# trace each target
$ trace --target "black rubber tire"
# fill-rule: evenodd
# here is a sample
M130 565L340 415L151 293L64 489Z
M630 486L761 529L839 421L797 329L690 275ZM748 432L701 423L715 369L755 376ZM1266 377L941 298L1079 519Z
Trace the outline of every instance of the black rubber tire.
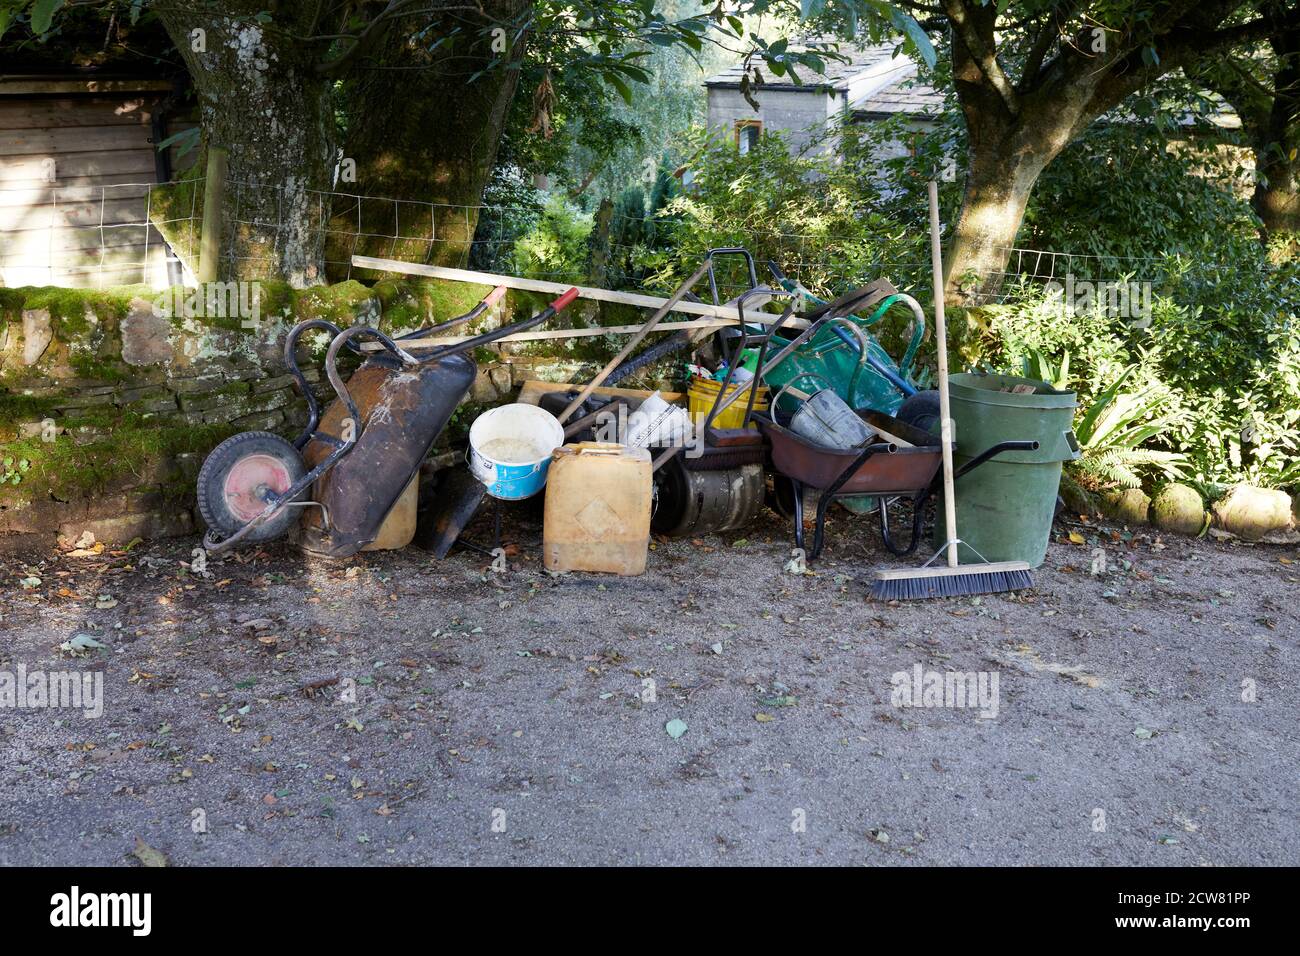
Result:
M928 433L938 434L940 419L939 392L935 389L918 392L904 401L894 417L905 423Z
M252 431L238 434L227 439L213 449L204 461L197 478L197 499L200 513L207 526L223 538L229 537L241 529L245 522L231 511L222 493L227 476L238 462L252 455L266 455L276 458L284 465L292 482L297 482L306 472L301 456L291 443L271 432ZM300 516L297 508L285 508L253 531L242 540L251 543L264 542L282 536ZM305 490L298 500L308 496Z
M771 486L768 491L766 502L770 509L781 517L787 519L792 519L794 515L794 486L792 481L786 476L773 472Z

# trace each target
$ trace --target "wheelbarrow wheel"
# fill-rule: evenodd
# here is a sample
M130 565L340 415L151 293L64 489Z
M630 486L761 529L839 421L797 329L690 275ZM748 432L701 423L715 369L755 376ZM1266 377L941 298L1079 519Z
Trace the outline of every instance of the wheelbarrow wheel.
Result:
M197 494L200 513L207 526L223 538L233 535L264 511L271 496L283 494L306 473L300 454L291 443L270 432L254 431L235 435L216 446L206 459L198 475ZM248 534L244 540L251 543L268 541L283 535L298 516L296 509L284 508Z
M771 487L768 492L767 499L768 506L781 517L787 519L792 519L795 513L795 487L793 481L786 476L778 473L773 473Z
M938 390L930 390L920 391L906 399L899 408L895 416L899 420L918 429L932 434L937 433L941 419Z

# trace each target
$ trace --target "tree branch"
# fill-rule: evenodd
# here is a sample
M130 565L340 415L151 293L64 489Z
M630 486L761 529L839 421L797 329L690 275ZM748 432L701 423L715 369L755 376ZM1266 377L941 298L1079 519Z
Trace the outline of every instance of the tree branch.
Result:
M992 8L992 18L983 16L989 29L982 31L976 21L976 13L966 6L967 0L942 0L944 9L953 28L955 38L961 42L988 82L1001 98L1009 112L1014 115L1019 112L1019 97L1014 87L1006 75L997 59L991 29L996 19L996 8Z
M1111 109L1154 77L1187 65L1204 56L1244 43L1265 39L1279 24L1275 19L1259 18L1249 22L1207 32L1190 25L1169 31L1164 38L1157 40L1155 48L1159 61L1158 67L1150 67L1142 62L1139 50L1132 51L1116 64L1108 76L1099 83L1089 103L1089 112L1097 116ZM1283 22L1284 26L1300 26L1300 9L1291 13Z
M382 37L395 17L406 8L428 0L389 0L388 5L355 36L351 46L332 59L318 62L314 68L316 75L327 76L337 74L359 57L370 50Z

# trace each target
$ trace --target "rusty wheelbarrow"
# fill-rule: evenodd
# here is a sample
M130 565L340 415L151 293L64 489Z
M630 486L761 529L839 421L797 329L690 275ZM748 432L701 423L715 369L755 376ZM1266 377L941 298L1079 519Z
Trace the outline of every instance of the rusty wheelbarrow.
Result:
M307 397L309 423L293 443L267 431L245 432L227 439L209 454L198 476L198 505L208 528L203 544L211 552L221 552L238 544L267 541L286 533L303 508L315 509L303 521L303 548L328 557L349 557L375 540L391 510L417 475L420 466L475 379L477 368L465 353L503 337L543 323L569 305L578 295L572 288L532 318L450 345L407 349L402 342L440 332L480 316L506 293L500 285L471 311L441 324L394 339L369 326L342 329L320 319L297 324L285 340L286 363ZM300 336L315 329L333 335L325 357L325 373L338 398L322 414L310 386L297 364L295 350ZM345 385L336 366L343 347L359 352L360 338L378 342Z
M866 494L880 497L880 527L883 543L890 552L900 557L911 554L918 544L926 503L938 487L943 448L938 437L883 413L857 409L857 415L876 430L882 440L854 449L833 449L812 442L767 415L755 412L753 419L771 444L772 469L789 479L792 486L791 506L796 548L804 548L803 491L805 487L819 489L813 546L807 557L815 560L823 550L825 517L830 505L838 498ZM891 502L904 499L910 502L912 514L910 539L904 546L893 540L888 513ZM958 479L1002 452L1036 450L1037 441L1003 441L974 457L953 476Z

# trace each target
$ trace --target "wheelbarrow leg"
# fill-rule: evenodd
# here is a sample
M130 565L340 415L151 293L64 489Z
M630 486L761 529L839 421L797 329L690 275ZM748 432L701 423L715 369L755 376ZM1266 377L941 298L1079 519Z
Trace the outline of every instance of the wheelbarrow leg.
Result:
M814 560L818 558L823 548L824 542L824 525L827 511L834 498L833 494L823 492L819 499L816 514L815 529L813 547L808 556L809 560Z
M882 540L888 550L894 555L900 557L906 557L914 552L919 542L924 512L924 506L929 497L928 493L924 492L909 498L913 509L911 535L909 542L906 547L900 548L893 539L889 526L888 511L888 501L882 501L880 513L880 523ZM900 496L889 500L893 501L902 500Z
M851 465L845 468L831 485L822 491L818 506L813 550L809 555L810 560L816 559L821 552L824 542L824 523L827 510L841 489L862 467L874 454L881 453L892 454L895 449L893 444L886 442L867 445Z

